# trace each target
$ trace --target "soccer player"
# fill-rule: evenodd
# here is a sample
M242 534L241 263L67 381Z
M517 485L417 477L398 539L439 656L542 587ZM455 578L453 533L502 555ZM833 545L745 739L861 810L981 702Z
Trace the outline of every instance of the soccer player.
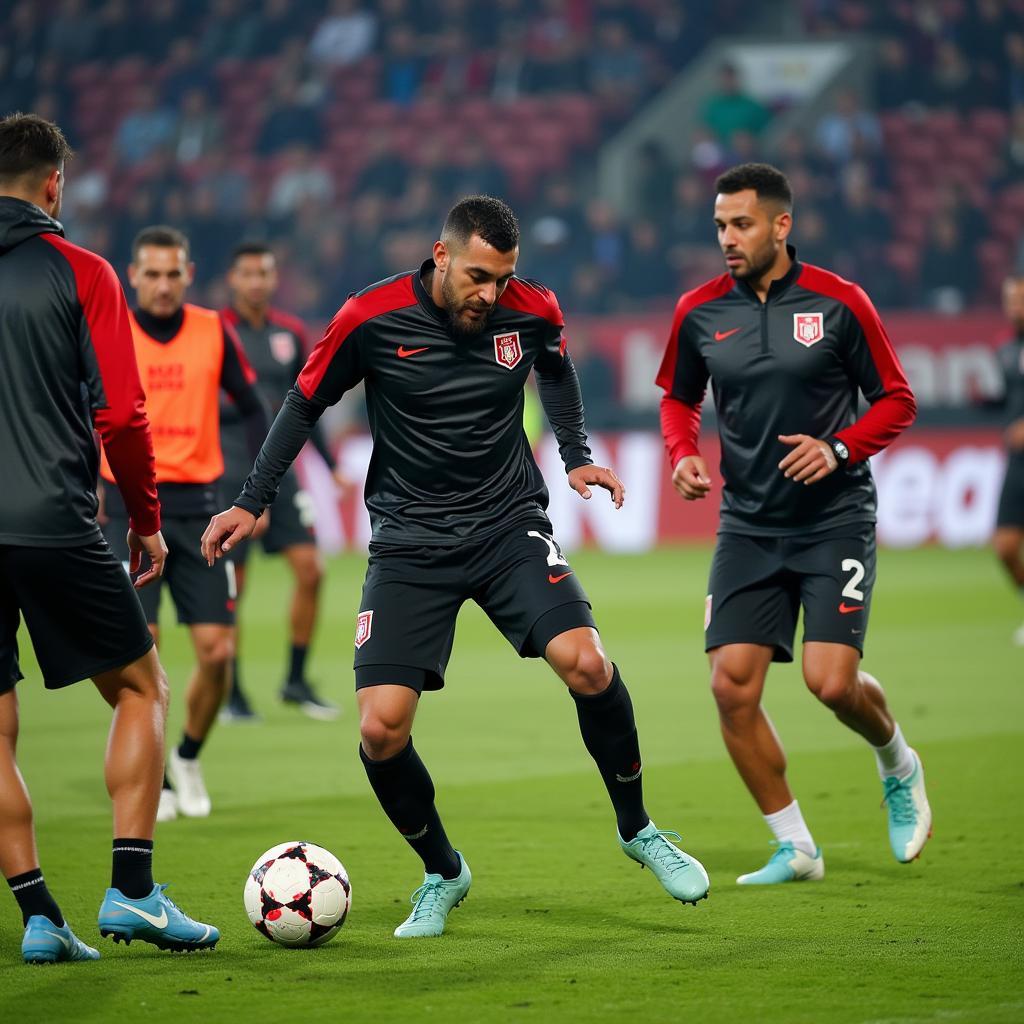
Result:
M993 544L996 553L1024 599L1024 560L1021 555L1024 544L1024 275L1016 274L1005 279L1003 289L1004 309L1015 335L999 350L998 357L1006 381L1003 402L1008 421L1005 434L1008 459L1005 478L1000 498ZM1024 646L1024 624L1014 634L1014 642Z
M227 280L231 293L231 305L220 313L236 332L257 378L257 386L275 416L302 368L308 355L304 328L300 320L270 306L279 279L273 251L262 242L245 242L236 247ZM261 545L268 554L284 554L295 580L290 612L291 639L289 665L281 692L282 701L299 707L310 717L328 720L338 717L338 708L318 695L306 678L305 665L316 622L323 567L315 541L312 498L301 490L293 468L284 475ZM224 401L221 407L222 445L226 467L222 491L229 497L240 492L253 461L234 404ZM221 713L224 720L245 721L256 717L241 685L236 652L230 697ZM239 603L243 597L249 544L235 546L231 553ZM318 424L310 438L341 488L348 483L338 469Z
M784 752L760 700L771 661L792 662L797 613L804 608L803 675L810 692L873 746L888 808L890 846L901 863L918 857L932 826L921 763L892 717L880 684L860 668L876 568L875 491L867 459L893 441L915 419L915 400L876 311L861 288L823 269L799 262L787 240L792 226L792 193L786 177L768 164L743 164L717 179L714 217L728 272L681 296L657 382L665 390L660 415L677 491L687 500L704 500L713 486L697 445L701 404L709 379L713 384L722 448L723 489L719 534L706 598L705 643L711 662L711 682L727 750L780 845L764 868L738 878L739 884L766 884L824 877L824 859L786 782ZM857 419L857 391L863 392L871 408Z
M103 440L130 519L125 528L131 570L140 571L144 555L151 564L136 578L136 587L151 585L163 572L165 560L151 438L133 349L125 299L112 269L103 259L66 241L58 220L69 148L58 126L34 115L14 114L0 121L0 473L7 491L0 505L0 867L22 912L25 929L21 952L28 963L99 959L99 953L75 937L45 882L37 857L31 802L14 757L19 723L15 686L21 678L16 635L23 614L47 689L58 689L89 677L114 712L105 761L106 784L114 807L113 876L98 916L101 934L176 949L212 948L219 939L218 929L192 921L171 902L152 878L153 836L162 772L167 683L130 580L104 541L97 523L95 427Z
M233 330L222 322L217 312L183 302L194 273L186 237L173 227L155 226L143 229L134 240L129 280L138 300L129 320L153 431L156 473L168 551L165 576L181 623L188 626L197 661L186 694L187 715L181 743L169 753L158 820L207 816L212 806L197 758L230 686L230 667L234 652L235 594L230 563L224 563L211 573L195 550L195 538L219 503L218 482L224 470L219 431L219 393L222 388L232 397L243 420L251 451L257 452L269 424L265 407L255 387L255 379ZM105 533L112 547L126 559L122 540L126 510L115 489L107 488ZM159 643L158 613L162 580L139 593L152 636ZM112 482L111 466L105 457L101 463L102 479Z
M413 913L394 932L399 938L441 935L449 911L465 897L472 880L467 862L450 844L435 805L433 782L410 739L420 693L443 687L459 607L475 599L522 657L544 657L566 685L575 703L583 740L599 769L615 810L620 845L628 856L649 868L673 897L687 903L705 898L709 885L706 871L652 823L643 805L640 751L629 693L619 671L602 649L586 593L556 542L545 513L548 495L523 430L523 390L532 369L572 487L586 500L595 486L608 490L617 508L624 499L623 485L611 470L593 465L586 439L578 381L562 337L563 319L554 293L515 275L520 230L511 209L498 199L482 196L464 199L450 211L431 257L417 269L370 286L344 303L295 382L235 506L212 519L201 544L209 563L249 535L323 410L364 379L374 446L364 493L374 529L355 638L355 674L360 716L360 757L382 809L424 863L425 879L413 895Z

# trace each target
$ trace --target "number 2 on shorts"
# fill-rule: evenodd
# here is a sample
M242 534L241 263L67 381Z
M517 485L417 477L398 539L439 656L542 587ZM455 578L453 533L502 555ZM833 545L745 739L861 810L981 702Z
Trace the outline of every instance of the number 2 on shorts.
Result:
M559 565L569 566L567 560L563 557L557 544L552 538L537 531L532 530L527 532L527 536L536 538L544 542L548 547L547 564L550 568Z
M848 558L842 561L841 567L843 572L852 572L852 575L844 587L841 593L843 597L863 602L865 594L858 586L864 577L866 571L863 564L859 560Z

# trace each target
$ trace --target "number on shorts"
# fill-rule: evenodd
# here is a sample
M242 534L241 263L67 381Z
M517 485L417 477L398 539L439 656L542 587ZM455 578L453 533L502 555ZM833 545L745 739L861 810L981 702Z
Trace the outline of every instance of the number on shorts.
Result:
M528 536L536 538L544 542L548 548L547 565L551 567L562 565L568 566L568 562L563 556L557 544L552 538L537 531L528 531Z
M850 598L854 600L863 601L865 597L864 593L858 586L864 578L866 571L863 564L859 560L849 558L842 560L842 572L853 572L851 577L841 592L843 597Z

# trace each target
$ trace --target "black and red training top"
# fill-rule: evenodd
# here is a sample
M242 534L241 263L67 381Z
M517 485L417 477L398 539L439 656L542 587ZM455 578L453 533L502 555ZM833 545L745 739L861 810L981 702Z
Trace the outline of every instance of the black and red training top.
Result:
M157 496L152 443L136 361L126 300L112 267L100 257L63 239L63 227L32 203L0 195L0 479L5 493L0 505L0 545L56 547L85 545L102 537L96 521L98 452L93 430L98 430L136 531L148 536L160 530L160 508Z
M774 281L763 304L747 282L734 280L727 272L680 297L657 383L664 391L661 409L662 428L672 465L697 451L701 404L709 379L713 387L722 451L721 531L773 536L814 532L857 522L875 522L877 498L867 458L888 446L916 417L916 401L876 310L862 288L826 270L796 261L796 250L790 247L793 265L784 278ZM780 434L842 439L851 453L848 465L809 487L786 478L777 466L792 447L778 440ZM858 393L863 394L871 407L858 419Z

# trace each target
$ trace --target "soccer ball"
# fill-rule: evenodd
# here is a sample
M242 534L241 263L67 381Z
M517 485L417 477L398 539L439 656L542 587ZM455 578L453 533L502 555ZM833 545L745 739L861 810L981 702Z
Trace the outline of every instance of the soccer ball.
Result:
M327 850L307 842L287 842L271 848L256 860L246 880L243 897L248 917L257 930L273 942L289 947L309 947L326 943L341 929L351 905L351 887L344 865Z

